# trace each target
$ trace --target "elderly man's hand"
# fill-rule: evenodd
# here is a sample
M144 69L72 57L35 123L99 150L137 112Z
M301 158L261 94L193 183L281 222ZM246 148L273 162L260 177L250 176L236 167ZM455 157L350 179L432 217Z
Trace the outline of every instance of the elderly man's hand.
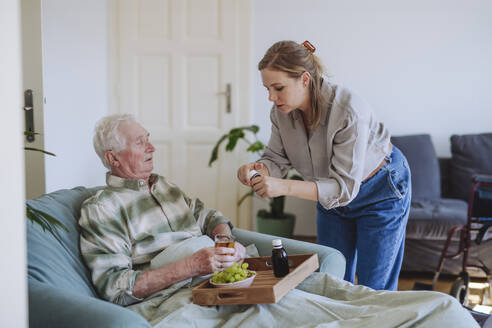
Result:
M239 262L243 260L245 258L246 254L246 250L244 246L238 242L236 240L234 247L235 250L234 255L235 259L234 262Z
M215 271L220 271L231 266L236 262L241 261L245 256L245 250L244 246L237 242L235 242L234 248L220 247L210 247L204 248L194 253L190 258L190 266L196 275L204 275L209 274Z
M220 263L219 265L221 270L224 268L231 267L235 262L239 262L243 260L245 256L246 251L243 245L236 241L233 248L220 247L216 248L216 257Z

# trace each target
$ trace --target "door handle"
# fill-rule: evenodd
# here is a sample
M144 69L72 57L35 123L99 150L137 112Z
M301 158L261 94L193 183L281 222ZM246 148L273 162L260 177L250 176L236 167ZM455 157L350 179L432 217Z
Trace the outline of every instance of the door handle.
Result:
M31 88L24 91L24 109L23 107L25 114L25 131L29 133L25 135L28 142L34 142L35 139L34 128L33 109L34 111L33 104L33 96Z
M231 113L231 85L232 84L228 83L226 85L226 91L224 92L220 92L217 94L221 95L225 95L226 97L226 111L227 113Z

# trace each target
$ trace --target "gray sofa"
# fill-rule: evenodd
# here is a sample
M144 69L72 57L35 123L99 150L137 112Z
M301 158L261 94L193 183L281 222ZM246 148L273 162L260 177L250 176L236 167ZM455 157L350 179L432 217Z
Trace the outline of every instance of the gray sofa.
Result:
M27 223L29 314L29 326L46 328L67 327L150 327L149 323L141 316L120 306L114 305L99 298L90 281L90 275L80 255L79 248L79 232L77 224L81 204L85 199L94 194L97 188L88 189L83 187L77 187L70 190L61 190L44 195L34 200L26 201L31 207L46 212L59 220L68 228L68 232L60 231L60 236L56 237L48 232L44 231L36 224ZM343 278L345 269L345 260L341 253L331 248L309 243L287 239L283 239L283 244L289 254L317 253L320 261L320 271L329 273L339 278ZM235 228L233 232L240 242L246 245L254 243L263 257L271 254L271 240L275 237Z
M468 200L472 181L472 176L476 174L492 174L492 134L455 135L451 136L451 158L437 158L431 139L428 134L418 135L396 136L392 138L392 142L404 153L408 160L412 175L412 203L406 232L405 253L401 272L435 272L450 228L457 225L464 225L467 221ZM484 265L492 270L492 239L486 239L479 245L472 241L468 263L479 265ZM454 259L446 259L442 272L456 275L461 272L462 256ZM457 249L459 241L457 234L451 244L450 253ZM484 271L470 268L469 273L473 276L483 276Z

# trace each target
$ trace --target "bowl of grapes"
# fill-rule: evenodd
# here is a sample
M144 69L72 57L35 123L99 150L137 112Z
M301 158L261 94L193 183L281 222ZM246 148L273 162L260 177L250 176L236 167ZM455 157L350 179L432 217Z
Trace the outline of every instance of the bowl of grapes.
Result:
M243 263L241 264L236 263L231 267L227 268L222 271L215 271L213 275L209 280L210 284L216 288L241 288L248 287L252 284L254 279L256 276L256 272L248 269L248 263Z

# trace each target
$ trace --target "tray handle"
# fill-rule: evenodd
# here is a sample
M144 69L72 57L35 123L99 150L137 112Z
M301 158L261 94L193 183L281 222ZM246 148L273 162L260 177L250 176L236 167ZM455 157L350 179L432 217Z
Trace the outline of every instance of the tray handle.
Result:
M228 292L220 293L221 292L217 293L217 299L220 300L234 301L246 299L246 295L242 292Z

